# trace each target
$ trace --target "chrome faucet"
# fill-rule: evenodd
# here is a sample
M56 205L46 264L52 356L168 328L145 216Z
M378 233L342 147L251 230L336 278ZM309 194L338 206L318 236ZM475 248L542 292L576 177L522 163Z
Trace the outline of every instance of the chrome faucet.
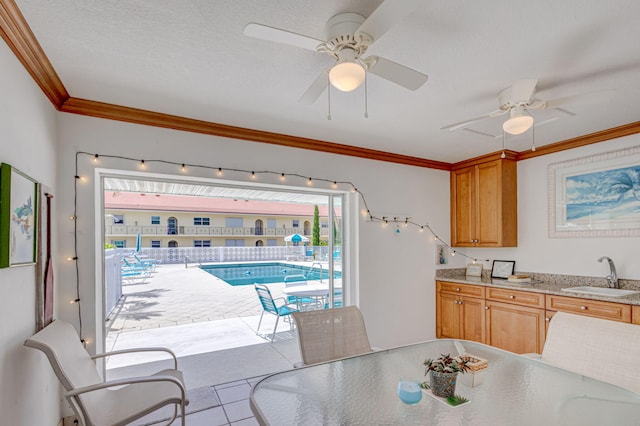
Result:
M610 275L606 276L607 281L610 288L620 288L619 286L617 274L616 269L614 263L612 259L606 256L599 257L596 261L601 262L606 259L607 260L610 267Z

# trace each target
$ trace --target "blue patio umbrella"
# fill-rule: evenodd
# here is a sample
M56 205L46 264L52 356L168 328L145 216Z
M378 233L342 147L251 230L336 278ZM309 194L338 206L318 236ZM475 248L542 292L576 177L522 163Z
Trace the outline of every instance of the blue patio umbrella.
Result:
M141 238L141 234L139 233L137 233L136 242L136 252L139 253L141 249L142 243Z
M303 242L308 242L309 240L310 239L299 234L296 233L285 237L284 240L286 241L290 241L296 243Z

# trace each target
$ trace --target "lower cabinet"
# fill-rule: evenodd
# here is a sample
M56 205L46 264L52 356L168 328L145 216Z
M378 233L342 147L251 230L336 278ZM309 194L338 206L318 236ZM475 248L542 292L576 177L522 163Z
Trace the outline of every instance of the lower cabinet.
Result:
M471 340L497 347L516 353L541 353L544 346L546 331L555 312L560 311L618 321L640 324L640 306L633 306L626 304L547 294L503 288L436 281L436 337Z
M436 337L441 338L448 338L470 340L482 343L486 342L485 335L485 287L437 281L436 286Z
M541 309L487 300L486 306L487 344L516 353L541 353L546 333L545 310Z

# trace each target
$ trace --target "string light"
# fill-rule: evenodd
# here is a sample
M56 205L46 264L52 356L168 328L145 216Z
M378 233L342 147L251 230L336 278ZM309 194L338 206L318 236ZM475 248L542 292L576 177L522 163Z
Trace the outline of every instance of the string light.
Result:
M434 241L439 241L451 251L451 256L458 254L472 260L475 264L478 260L455 250L448 244L441 240L429 225L422 225L412 221L407 216L403 221L395 217L391 221L387 216L379 217L375 216L369 209L364 195L350 182L342 182L320 178L314 178L297 174L290 174L282 172L260 171L259 173L279 176L283 182L289 176L305 179L310 186L314 181L324 182L336 189L340 183L349 186L352 193L357 193L364 204L363 215L367 215L370 222L382 222L383 228L387 228L390 221L396 224L395 235L400 234L400 222L405 227L412 225L418 227L421 233L426 229L432 234ZM93 162L97 164L99 157L134 161L139 162L139 169L146 169L145 160L116 155L109 155L84 152L76 152L75 177L76 181L84 182L86 178L78 174L78 160L80 156L87 155L93 157ZM153 163L160 163L181 166L182 172L186 172L188 166L194 168L216 170L219 177L223 176L224 170L228 171L250 173L247 170L207 166L203 165L179 163L166 160L147 160ZM85 345L89 340L83 338L82 313L80 303L80 285L79 262L75 262L76 274L76 291L77 297L69 303L78 305L79 336ZM76 255L67 258L68 261L76 261L78 251L77 209L77 185L74 194L74 214L68 217L74 222L74 243ZM250 171L252 181L258 178L255 171Z

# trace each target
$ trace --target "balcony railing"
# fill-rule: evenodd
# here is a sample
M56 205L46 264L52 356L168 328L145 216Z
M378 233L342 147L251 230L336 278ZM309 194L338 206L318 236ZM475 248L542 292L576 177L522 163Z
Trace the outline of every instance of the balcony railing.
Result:
M193 236L219 236L223 237L228 236L234 237L253 236L282 237L296 233L310 237L311 233L306 233L300 228L266 228L244 227L222 227L200 226L182 226L170 227L157 225L145 226L111 225L105 226L105 234L109 236L117 236L136 235L139 233L143 236L163 236L170 235ZM324 228L320 230L320 236L328 236L328 229Z

